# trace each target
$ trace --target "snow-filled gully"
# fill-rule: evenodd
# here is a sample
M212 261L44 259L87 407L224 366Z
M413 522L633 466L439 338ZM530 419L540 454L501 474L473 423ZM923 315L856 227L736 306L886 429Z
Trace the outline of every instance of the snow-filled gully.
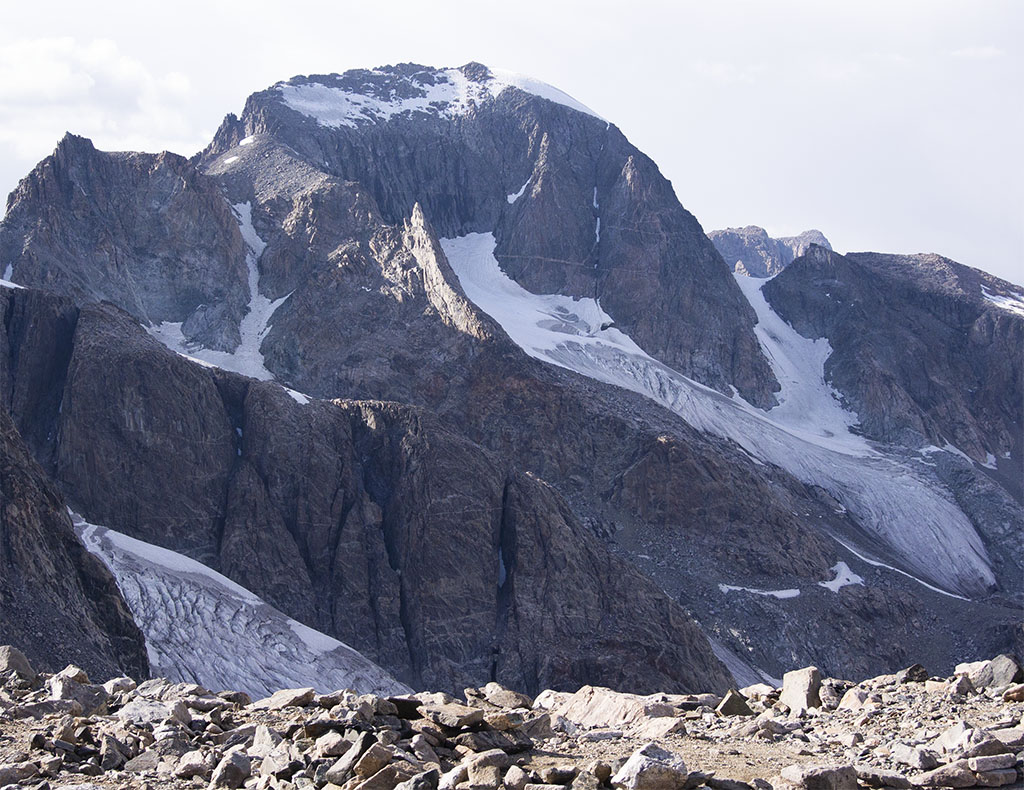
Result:
M616 328L601 329L613 322L595 299L533 294L505 276L494 256L495 239L491 233L476 233L440 242L467 296L494 319L527 354L541 360L644 395L679 415L695 428L735 442L756 459L779 466L807 484L819 485L837 499L864 528L891 548L908 570L946 591L967 595L984 594L995 582L987 552L969 520L943 490L900 459L888 456L848 430L858 419L845 411L824 379L823 365L831 351L826 340L805 339L773 312L760 292L761 280L746 279L738 283L758 315L757 335L781 385L780 405L765 413L737 397L729 398L684 376L648 355L625 334Z
M252 222L252 208L249 202L232 205L247 251L246 257L249 297L248 309L239 326L241 341L233 353L194 346L184 336L181 322L165 322L157 326L147 327L147 331L173 351L197 363L239 373L263 381L274 381L274 376L266 367L260 348L269 328L270 321L274 313L292 294L288 294L273 301L260 294L258 261L267 245L256 232ZM289 395L302 405L309 402L308 396L285 387Z

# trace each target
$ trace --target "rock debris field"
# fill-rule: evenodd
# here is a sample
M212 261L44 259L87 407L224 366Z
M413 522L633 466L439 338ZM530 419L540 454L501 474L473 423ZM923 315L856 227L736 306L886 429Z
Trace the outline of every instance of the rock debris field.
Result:
M602 790L774 790L855 790L859 788L1021 787L1024 755L1024 671L1010 655L957 667L953 678L934 678L920 665L857 683L822 677L814 666L787 673L781 690L764 684L717 694L661 694L639 696L586 685L572 694L545 690L534 700L494 683L466 690L461 700L439 692L385 698L346 690L320 695L311 688L282 690L254 703L245 694L156 679L139 683L122 676L97 685L74 665L52 675L36 673L18 649L0 646L0 789L97 790L101 788L224 788L360 790Z

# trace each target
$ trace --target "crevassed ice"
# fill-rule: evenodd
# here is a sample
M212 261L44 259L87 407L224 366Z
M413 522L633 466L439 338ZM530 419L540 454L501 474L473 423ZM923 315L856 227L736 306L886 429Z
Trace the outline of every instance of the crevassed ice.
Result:
M509 87L514 87L594 117L601 118L597 114L565 93L547 84L516 73L491 69L492 77L484 82L471 81L457 68L428 72L435 78L432 84L413 75L403 78L418 91L419 95L407 98L374 96L340 87L317 82L295 85L282 82L275 86L287 106L327 127L357 127L359 123L385 122L394 116L410 112L423 112L449 117L465 114L470 108L500 94Z
M247 589L191 558L88 522L72 512L73 526L87 549L101 559L112 572L137 624L144 634L153 672L175 681L196 682L212 690L241 689L255 698L266 696L279 689L312 686L322 693L348 687L363 693L390 694L407 692L408 688L394 679L383 669L338 640L287 617Z
M641 394L678 414L695 428L734 441L756 459L779 466L806 483L821 486L846 507L862 527L875 535L908 568L940 588L967 595L985 593L995 582L988 555L972 524L944 490L905 461L884 455L848 432L849 420L824 382L783 384L783 394L799 401L826 427L800 423L796 409L764 412L738 399L732 399L691 380L646 354L625 334L611 326L611 320L596 300L533 294L506 277L494 256L494 235L477 233L440 242L468 298L494 318L527 355ZM819 367L824 348L814 345L814 354L776 326L779 342L771 347L779 370L790 370L795 378ZM810 358L780 360L792 351Z

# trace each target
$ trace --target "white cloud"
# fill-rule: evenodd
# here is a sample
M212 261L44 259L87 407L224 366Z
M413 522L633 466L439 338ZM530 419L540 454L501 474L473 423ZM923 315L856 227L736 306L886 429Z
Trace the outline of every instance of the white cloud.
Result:
M176 70L157 75L139 60L123 53L114 41L99 39L83 42L71 37L22 39L0 45L0 144L29 167L51 150L66 130L92 138L100 148L117 149L138 148L152 150L168 148L191 154L204 144L189 115L188 101L192 92L188 77Z

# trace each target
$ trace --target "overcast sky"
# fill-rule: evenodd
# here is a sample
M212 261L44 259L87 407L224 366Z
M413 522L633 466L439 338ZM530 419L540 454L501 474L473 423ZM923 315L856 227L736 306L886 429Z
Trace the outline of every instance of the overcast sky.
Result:
M1024 63L1024 3L1016 0L858 0L851 2L741 0L581 2L565 0L383 0L352 2L181 0L177 3L4 1L0 38L0 189L6 194L67 130L90 137L103 149L171 150L189 155L206 145L225 113L241 111L246 95L295 74L321 73L407 61L443 66L475 61L536 76L566 91L611 121L656 161L705 230L756 223L781 236L819 227L840 251L937 252L1024 284Z

